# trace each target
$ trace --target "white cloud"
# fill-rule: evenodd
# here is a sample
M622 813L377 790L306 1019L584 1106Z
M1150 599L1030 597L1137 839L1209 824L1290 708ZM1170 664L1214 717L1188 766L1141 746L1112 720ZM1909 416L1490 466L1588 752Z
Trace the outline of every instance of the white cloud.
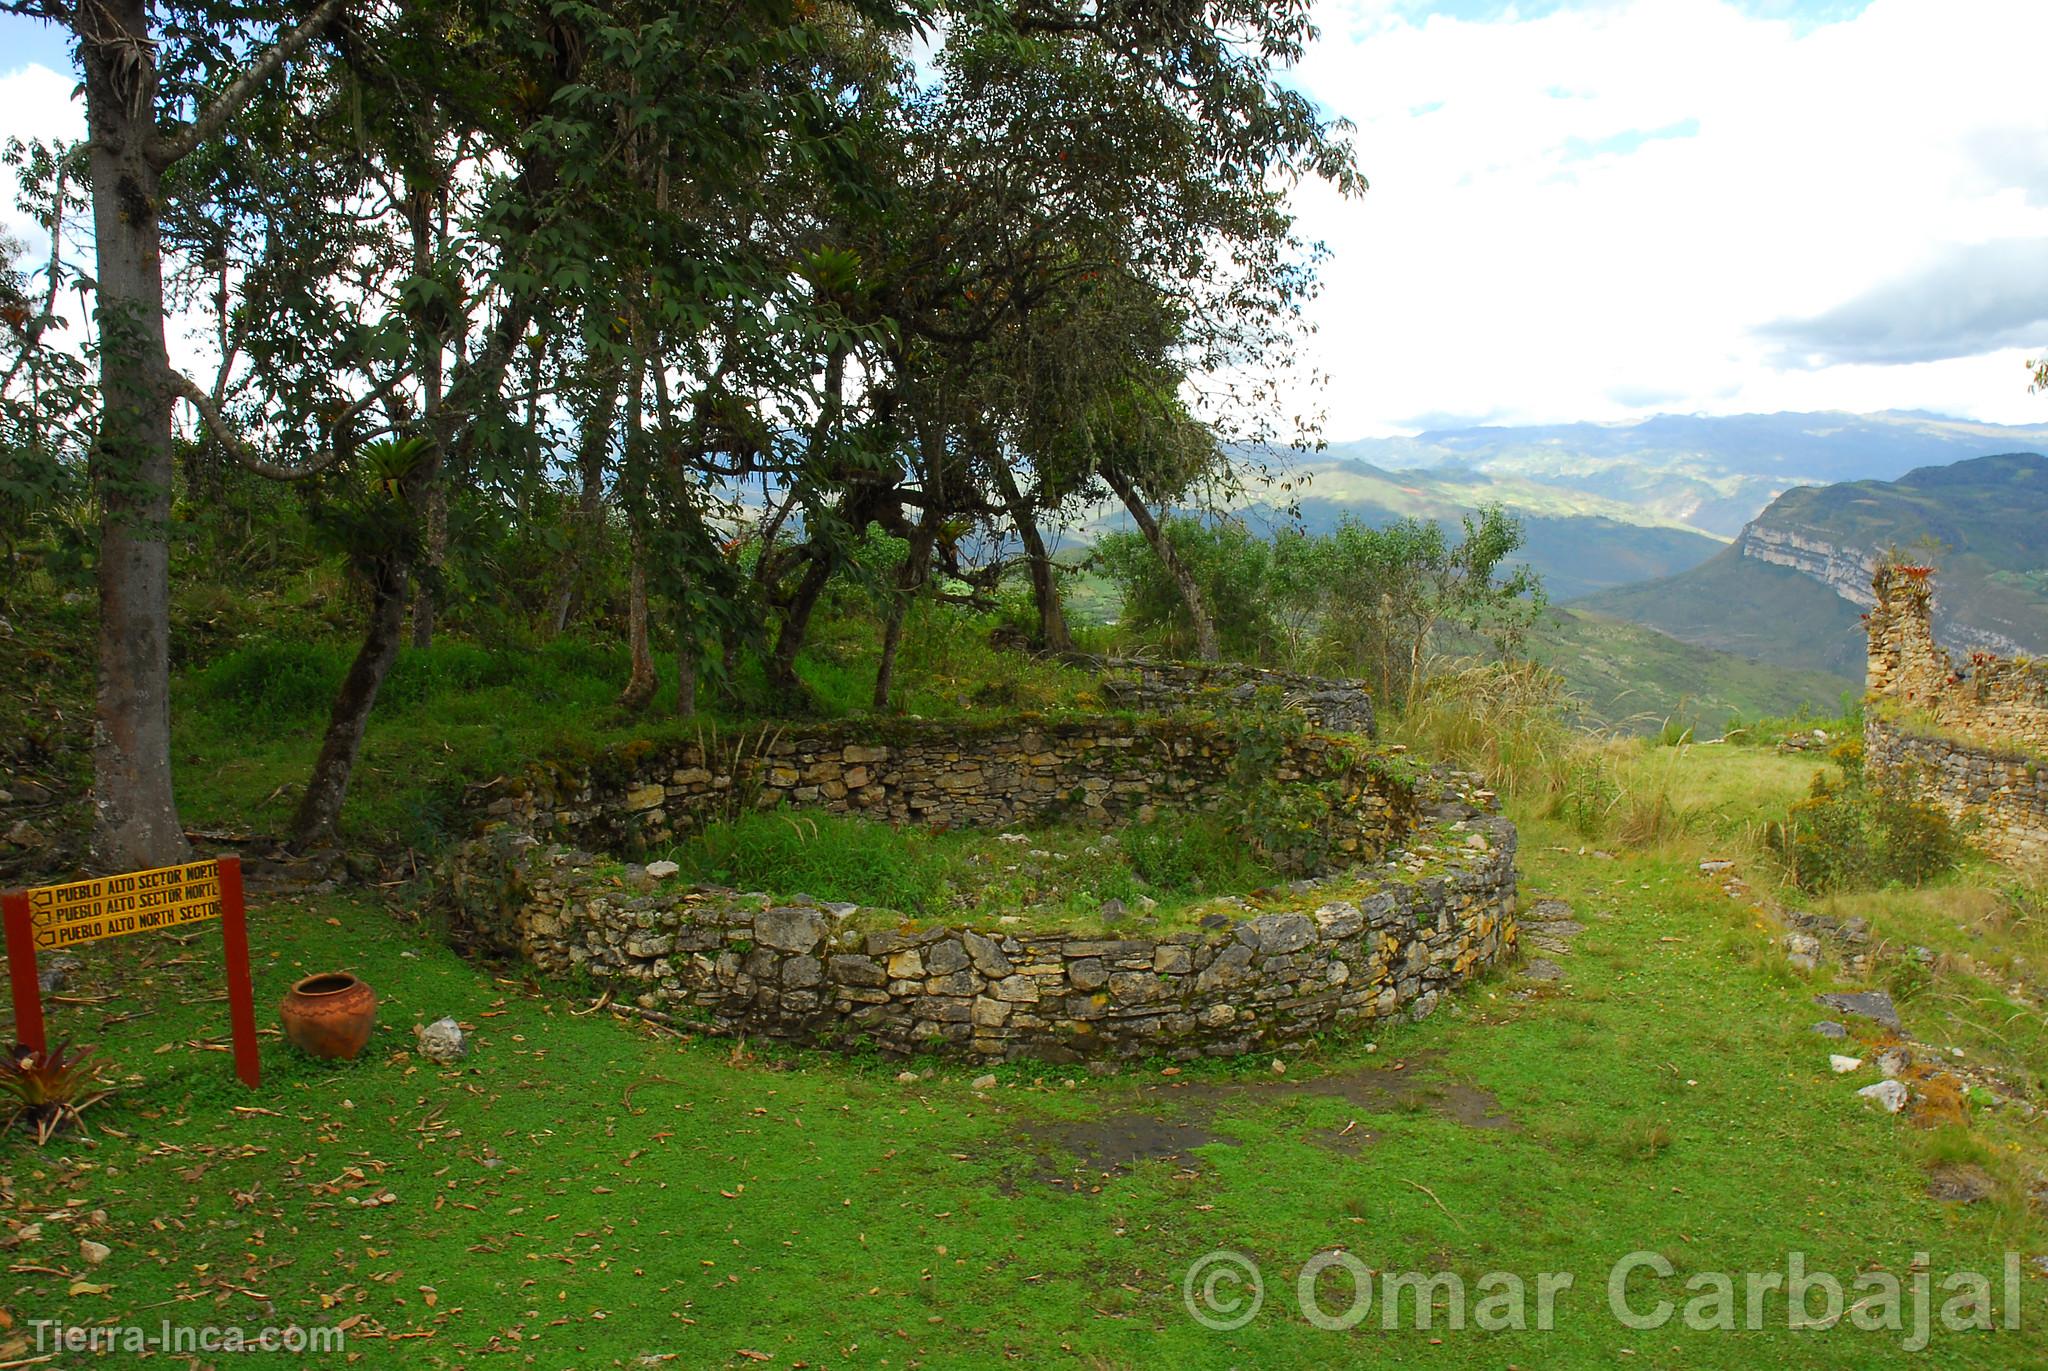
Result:
M1507 420L1625 419L1655 409L1722 413L1785 408L1931 408L1991 419L2041 421L2048 403L2026 393L2021 349L1908 365L1797 366L1765 330L1776 321L1824 317L1972 244L2048 238L2048 113L2033 82L2037 55L2048 42L2048 8L2034 0L1882 0L1834 24L1763 18L1720 0L1633 0L1484 23L1398 13L1370 0L1339 0L1318 7L1324 35L1295 75L1304 89L1357 125L1356 143L1373 191L1356 203L1306 189L1298 201L1304 231L1334 248L1316 318L1318 362L1338 379L1325 398L1333 438L1387 431L1420 414L1487 414ZM2038 294L2040 282L2013 280L2014 293ZM1934 309L1929 331L1949 325Z
M1905 301L1887 357L1935 356L1953 333L1956 311L1931 307L1916 351L1910 288L1942 261L1995 261L1979 245L2048 240L2048 103L2038 98L2037 55L2048 48L2048 5L2036 0L1877 0L1869 6L1772 0L1593 0L1559 6L1492 6L1490 22L1458 20L1407 0L1321 0L1322 35L1293 79L1352 122L1371 193L1352 203L1310 186L1297 197L1304 232L1331 244L1313 360L1335 380L1318 398L1333 439L1392 431L1421 416L1483 416L1494 422L1627 419L1651 412L1922 408L2011 423L2048 419L2048 400L2026 393L2022 336L1985 334L2000 351L1928 361L1818 365L1787 355L1782 321L1844 319L1870 301ZM0 76L0 136L83 136L74 75L31 64ZM0 168L0 222L42 252L42 233L13 210L13 184ZM1996 316L1997 274L1971 277L1979 311ZM4 19L0 36L48 42L47 26ZM2039 298L2041 281L2013 279L2012 297ZM174 351L198 348L174 326Z
M85 119L82 103L71 98L77 78L33 63L0 76L0 140L14 137L26 142L42 139L75 140L85 135ZM0 164L0 222L15 237L30 245L38 255L47 251L47 237L43 227L17 209L18 185L12 169Z

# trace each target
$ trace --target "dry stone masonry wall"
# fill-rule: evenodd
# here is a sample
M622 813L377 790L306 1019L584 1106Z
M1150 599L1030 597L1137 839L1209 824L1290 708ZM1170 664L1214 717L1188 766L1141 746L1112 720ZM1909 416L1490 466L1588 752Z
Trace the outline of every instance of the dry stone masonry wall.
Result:
M1970 840L2000 860L2030 865L2048 864L2048 766L2032 755L1989 748L1931 734L1919 733L1873 714L1866 717L1864 742L1866 771L1875 778L1900 785L1910 793L1933 802L1949 816L1970 828Z
M849 907L704 888L607 863L579 845L617 849L702 820L741 794L744 803L811 805L918 823L1001 825L1074 815L1107 823L1167 807L1212 807L1229 803L1228 767L1247 741L1215 722L1094 720L996 726L900 725L884 735L833 727L785 731L731 752L707 743L544 768L488 799L492 825L454 853L441 874L459 937L556 974L585 973L644 1009L776 1041L1005 1060L1224 1055L1298 1047L1320 1032L1433 1011L1445 992L1516 949L1514 830L1472 778L1434 772L1414 781L1377 768L1345 741L1311 734L1293 738L1272 763L1275 780L1317 784L1343 812L1331 861L1346 868L1235 904L1193 929L1131 937L914 925L865 928Z
M1151 818L1161 808L1214 810L1231 802L1230 776L1244 746L1258 746L1271 753L1267 769L1278 784L1333 783L1341 796L1331 816L1332 844L1349 859L1373 859L1405 825L1406 790L1376 774L1373 760L1339 738L1272 729L1256 734L1208 720L1098 718L962 724L916 722L787 726L747 734L631 745L601 756L542 764L523 777L495 781L470 792L485 814L579 846L625 856L685 834L711 819L746 809L789 805L944 829L978 828L1068 820L1102 824Z
M1865 619L1869 638L1868 689L1872 707L1865 712L1865 766L1871 777L1933 802L1954 818L1975 828L1974 841L1999 858L2033 864L2048 859L2048 778L2044 778L2042 756L2048 753L2048 668L2036 661L1973 652L1961 669L1932 636L1932 569L1892 564L1878 568L1873 581L1876 603Z
M1372 696L1361 681L1308 676L1229 663L1177 663L1118 658L1089 658L1081 662L1101 673L1100 689L1105 700L1132 709L1174 712L1196 706L1238 710L1267 704L1299 715L1319 729L1368 737L1376 735Z

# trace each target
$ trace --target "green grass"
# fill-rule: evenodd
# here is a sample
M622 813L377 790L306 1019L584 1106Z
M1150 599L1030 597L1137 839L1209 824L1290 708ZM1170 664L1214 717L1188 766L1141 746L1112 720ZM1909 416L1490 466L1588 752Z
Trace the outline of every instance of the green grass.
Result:
M1787 1333L1779 1296L1763 1333L1630 1332L1607 1314L1603 1280L1628 1251L1663 1252L1684 1276L1701 1270L1782 1270L1789 1250L1845 1278L1867 1266L1995 1269L2006 1244L2040 1239L2006 1208L1950 1209L1924 1197L1913 1129L1863 1108L1828 1070L1805 986L1778 972L1744 914L1672 856L1594 863L1553 851L1568 836L1539 824L1523 849L1532 887L1570 899L1587 926L1559 990L1519 1000L1504 979L1478 984L1427 1024L1377 1030L1374 1056L1355 1039L1323 1041L1279 1079L1258 1062L1098 1079L1071 1067L1007 1066L993 1091L974 1092L961 1065L903 1086L895 1064L766 1053L588 1014L566 987L537 987L463 964L422 927L355 898L257 899L258 1002L270 1007L296 975L345 965L379 988L382 1026L358 1064L322 1067L270 1040L263 1088L241 1092L212 1043L225 1031L210 929L183 942L130 940L93 947L83 995L53 1009L53 1031L101 1042L129 1087L94 1113L96 1141L0 1145L14 1222L42 1221L40 1236L17 1244L6 1303L19 1341L31 1320L331 1325L346 1318L363 1366L474 1366L496 1351L539 1367L631 1366L667 1354L679 1365L939 1365L1071 1361L1102 1366L1327 1364L1341 1359L1456 1367L1609 1365L1629 1349L1644 1366L1841 1367L1912 1362L1890 1333ZM1297 1310L1294 1279L1311 1256L1337 1246L1386 1271L1574 1273L1553 1332L1491 1333L1317 1331ZM1249 1254L1263 1268L1267 1308L1237 1332L1204 1330L1182 1308L1181 1278L1191 1262L1218 1248ZM2018 1333L1935 1333L1940 1366L2037 1366L2048 1347L2032 1325ZM444 1072L410 1054L410 1027L445 1013L473 1028L473 1056ZM1207 1140L1182 1155L1106 1165L1097 1143L1186 1124ZM1508 1126L1474 1128L1457 1105L1486 1091ZM1399 1062L1421 1083L1398 1093L1356 1088ZM81 1235L113 1247L104 1266L79 1261ZM2036 1283L2027 1316L2048 1327Z
M873 916L909 915L926 920L1028 928L1101 926L1107 901L1126 904L1126 921L1149 927L1181 924L1196 902L1210 896L1255 890L1278 879L1257 863L1221 821L1198 815L1165 818L1112 831L1065 826L1004 832L910 830L860 818L781 810L713 824L662 854L678 863L685 878L781 896L804 893L822 900L873 907Z

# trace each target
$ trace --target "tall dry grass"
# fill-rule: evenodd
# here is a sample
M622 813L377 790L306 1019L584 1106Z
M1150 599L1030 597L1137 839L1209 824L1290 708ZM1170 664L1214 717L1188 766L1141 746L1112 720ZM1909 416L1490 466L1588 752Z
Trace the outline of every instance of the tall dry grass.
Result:
M1558 674L1535 664L1492 662L1443 663L1430 677L1409 709L1390 723L1389 734L1426 756L1439 757L1484 775L1517 818L1563 823L1584 839L1640 849L1693 839L1764 858L1768 823L1805 792L1816 762L1730 744L1627 736L1581 727L1576 705Z

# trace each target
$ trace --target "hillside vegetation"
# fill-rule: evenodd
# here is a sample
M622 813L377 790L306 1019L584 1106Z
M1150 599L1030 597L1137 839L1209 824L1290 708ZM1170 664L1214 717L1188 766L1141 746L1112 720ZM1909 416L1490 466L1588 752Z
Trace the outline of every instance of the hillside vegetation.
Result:
M1857 694L1861 680L1842 673L1775 666L1731 652L1691 644L1644 626L1574 608L1557 607L1533 628L1527 650L1532 659L1558 672L1588 723L1640 733L1656 733L1671 725L1705 738L1717 737L1734 722L1762 717L1837 713L1842 697Z
M1461 469L1385 471L1360 461L1309 461L1287 471L1296 489L1286 511L1259 504L1244 513L1249 522L1277 527L1295 523L1311 532L1329 532L1348 519L1378 527L1406 517L1433 521L1453 530L1465 513L1494 503L1517 517L1526 537L1517 557L1539 574L1554 598L1569 599L1607 588L1675 574L1705 561L1724 545L1722 540L1638 506L1523 479ZM1127 519L1105 519L1103 527L1123 527Z

